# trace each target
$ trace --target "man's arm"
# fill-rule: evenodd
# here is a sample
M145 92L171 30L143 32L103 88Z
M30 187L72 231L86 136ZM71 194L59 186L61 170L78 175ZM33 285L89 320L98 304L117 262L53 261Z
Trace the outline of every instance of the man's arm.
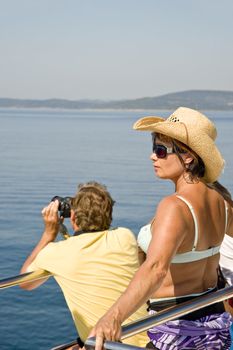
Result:
M139 265L142 265L143 263L146 259L146 255L142 249L138 246L138 255Z
M58 209L59 203L56 199L56 201L52 202L46 207L42 210L42 214L44 221L45 229L40 240L35 247L31 253L25 261L22 267L20 272L23 273L28 272L28 267L35 259L41 250L47 246L51 242L55 240L58 233L59 228L59 224ZM27 290L31 290L36 288L45 282L49 278L47 277L42 279L34 281L21 284L20 287Z

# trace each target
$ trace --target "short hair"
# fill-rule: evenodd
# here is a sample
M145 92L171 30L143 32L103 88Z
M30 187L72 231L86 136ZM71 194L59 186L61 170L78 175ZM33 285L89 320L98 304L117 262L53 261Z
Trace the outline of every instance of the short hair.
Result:
M157 138L161 141L168 142L172 143L174 152L176 153L178 157L186 172L190 175L190 179L193 180L196 178L200 178L204 177L205 171L205 167L204 163L200 157L189 147L183 143L177 140L165 135L159 133L155 133L156 137ZM192 162L186 166L180 154L182 153L186 153L186 152L191 154L193 158Z
M102 231L110 228L112 220L112 212L114 203L115 203L107 189L105 185L93 181L78 185L78 191L74 197L71 202L71 207L74 211L75 215L75 221L80 230L92 232L93 231Z

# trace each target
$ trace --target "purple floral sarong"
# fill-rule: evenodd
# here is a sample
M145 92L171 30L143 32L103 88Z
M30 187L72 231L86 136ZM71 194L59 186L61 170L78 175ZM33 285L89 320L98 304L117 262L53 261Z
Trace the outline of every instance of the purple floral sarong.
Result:
M148 332L149 339L157 349L164 350L216 350L229 350L231 346L230 330L229 330L232 323L232 318L230 314L226 312L219 314L214 314L209 316L205 316L195 321L181 320L169 321L161 325L151 328ZM151 314L156 312L150 311Z

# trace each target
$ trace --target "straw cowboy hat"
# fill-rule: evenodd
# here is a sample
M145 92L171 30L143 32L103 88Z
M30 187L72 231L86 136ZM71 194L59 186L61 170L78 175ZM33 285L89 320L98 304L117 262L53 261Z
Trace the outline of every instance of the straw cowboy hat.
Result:
M184 107L179 107L166 119L159 117L150 116L139 119L133 126L134 129L144 131L150 131L163 134L175 139L183 143L189 147L201 158L205 165L205 173L203 178L207 183L211 183L217 180L223 169L224 165L224 160L214 142L217 136L217 132L214 124L204 115L198 111Z

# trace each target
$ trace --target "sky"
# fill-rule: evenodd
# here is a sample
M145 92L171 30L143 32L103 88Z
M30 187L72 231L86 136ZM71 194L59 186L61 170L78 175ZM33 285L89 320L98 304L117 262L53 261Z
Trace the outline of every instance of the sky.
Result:
M71 100L88 99L112 100L159 96L167 93L194 89L223 90L233 91L233 0L6 0L0 0L0 97L35 99L62 98Z

